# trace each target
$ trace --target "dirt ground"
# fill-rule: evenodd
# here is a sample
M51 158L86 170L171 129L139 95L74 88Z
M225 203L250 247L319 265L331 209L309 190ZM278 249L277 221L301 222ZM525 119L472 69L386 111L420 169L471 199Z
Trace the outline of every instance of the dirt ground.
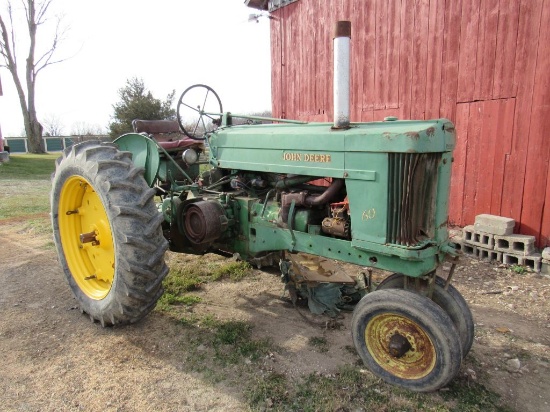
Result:
M0 372L1 409L12 411L57 411L72 410L141 411L158 410L207 411L248 410L247 405L238 390L239 382L216 382L189 368L184 353L187 342L180 334L180 328L160 312L154 312L141 322L128 327L104 329L81 314L61 273L49 236L27 228L22 221L4 221L0 226L0 350L2 357ZM550 409L550 278L531 273L516 273L507 268L463 258L453 282L470 304L476 324L475 343L461 371L501 395L506 405L517 411L538 412ZM344 315L342 329L320 331L319 326L308 322L291 307L280 300L282 285L276 275L259 273L250 279L239 283L217 282L206 287L197 310L222 318L244 320L254 325L253 333L257 338L268 337L281 349L273 357L273 368L289 377L299 377L312 372L330 373L350 361L350 314ZM315 351L308 343L309 338L322 335L328 340L329 352Z

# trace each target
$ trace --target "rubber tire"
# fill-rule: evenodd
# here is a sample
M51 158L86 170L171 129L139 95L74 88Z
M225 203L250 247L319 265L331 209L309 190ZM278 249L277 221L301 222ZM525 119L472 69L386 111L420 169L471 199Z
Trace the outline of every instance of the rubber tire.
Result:
M472 314L467 303L457 289L450 285L446 291L444 288L446 281L440 277L436 276L432 300L436 303L449 315L459 334L462 345L462 352L464 357L468 354L472 346L474 339L474 322ZM380 290L392 288L404 289L404 275L399 273L395 273L386 278L377 286L376 290Z
M460 340L457 332L448 315L436 304L431 300L416 293L398 289L388 289L369 293L357 304L352 317L352 336L357 351L364 363L370 371L388 383L418 392L427 392L434 391L448 384L458 373L461 365L462 355ZM377 362L370 353L365 340L365 331L368 324L374 317L384 313L396 314L412 320L419 325L432 341L436 354L435 364L431 372L419 379L406 379L390 373Z
M164 218L158 211L154 202L155 189L150 189L143 177L143 168L138 168L133 165L131 153L119 151L114 144L102 144L98 142L85 142L66 149L61 157L57 159L56 170L52 179L51 204L51 212L54 240L62 269L82 312L88 313L92 321L97 320L104 326L134 323L144 317L152 310L163 293L162 281L169 271L163 257L169 245L162 233L161 224ZM74 176L82 177L92 184L104 207L108 218L113 239L114 251L114 275L111 288L103 299L97 300L90 298L79 288L68 267L60 234L58 216L59 199L64 182Z

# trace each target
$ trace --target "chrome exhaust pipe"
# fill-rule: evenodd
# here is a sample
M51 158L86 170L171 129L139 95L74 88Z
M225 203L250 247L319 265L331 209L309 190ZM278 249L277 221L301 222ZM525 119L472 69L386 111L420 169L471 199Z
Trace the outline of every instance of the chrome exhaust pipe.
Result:
M334 53L333 90L334 112L334 122L333 129L345 129L349 128L350 122L350 51L351 25L351 21L338 21L335 27L335 31L333 43Z

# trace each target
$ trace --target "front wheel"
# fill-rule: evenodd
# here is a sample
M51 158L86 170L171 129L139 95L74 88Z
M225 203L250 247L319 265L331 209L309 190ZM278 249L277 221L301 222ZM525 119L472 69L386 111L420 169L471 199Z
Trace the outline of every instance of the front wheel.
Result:
M68 148L58 160L52 182L51 211L54 239L62 269L82 312L88 313L92 320L99 320L103 326L136 322L152 310L163 292L162 281L168 270L163 258L168 244L162 234L161 224L163 220L154 203L155 190L149 187L143 177L143 169L134 167L130 152L120 152L115 145L96 142L87 142Z
M439 276L435 276L435 284L433 289L432 300L437 304L449 315L459 334L462 345L462 352L464 357L468 354L472 346L474 339L474 322L472 314L467 303L458 290L451 285L445 290L446 281ZM396 273L386 278L377 286L376 290L389 289L405 289L405 275ZM412 279L408 282L407 289L424 295L429 289L427 282L421 279Z
M451 320L442 308L429 299L409 291L397 289L389 289L369 293L359 302L354 311L352 319L352 334L355 346L361 358L370 371L388 383L419 392L425 392L437 390L445 385L456 376L460 368L462 357L461 343L457 332Z

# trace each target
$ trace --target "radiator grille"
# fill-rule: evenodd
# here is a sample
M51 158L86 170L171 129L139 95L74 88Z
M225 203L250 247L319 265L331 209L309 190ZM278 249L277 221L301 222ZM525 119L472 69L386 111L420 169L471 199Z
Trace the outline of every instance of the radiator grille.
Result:
M435 213L438 164L441 158L441 153L389 153L388 208L387 242L405 246L413 246L435 236Z

